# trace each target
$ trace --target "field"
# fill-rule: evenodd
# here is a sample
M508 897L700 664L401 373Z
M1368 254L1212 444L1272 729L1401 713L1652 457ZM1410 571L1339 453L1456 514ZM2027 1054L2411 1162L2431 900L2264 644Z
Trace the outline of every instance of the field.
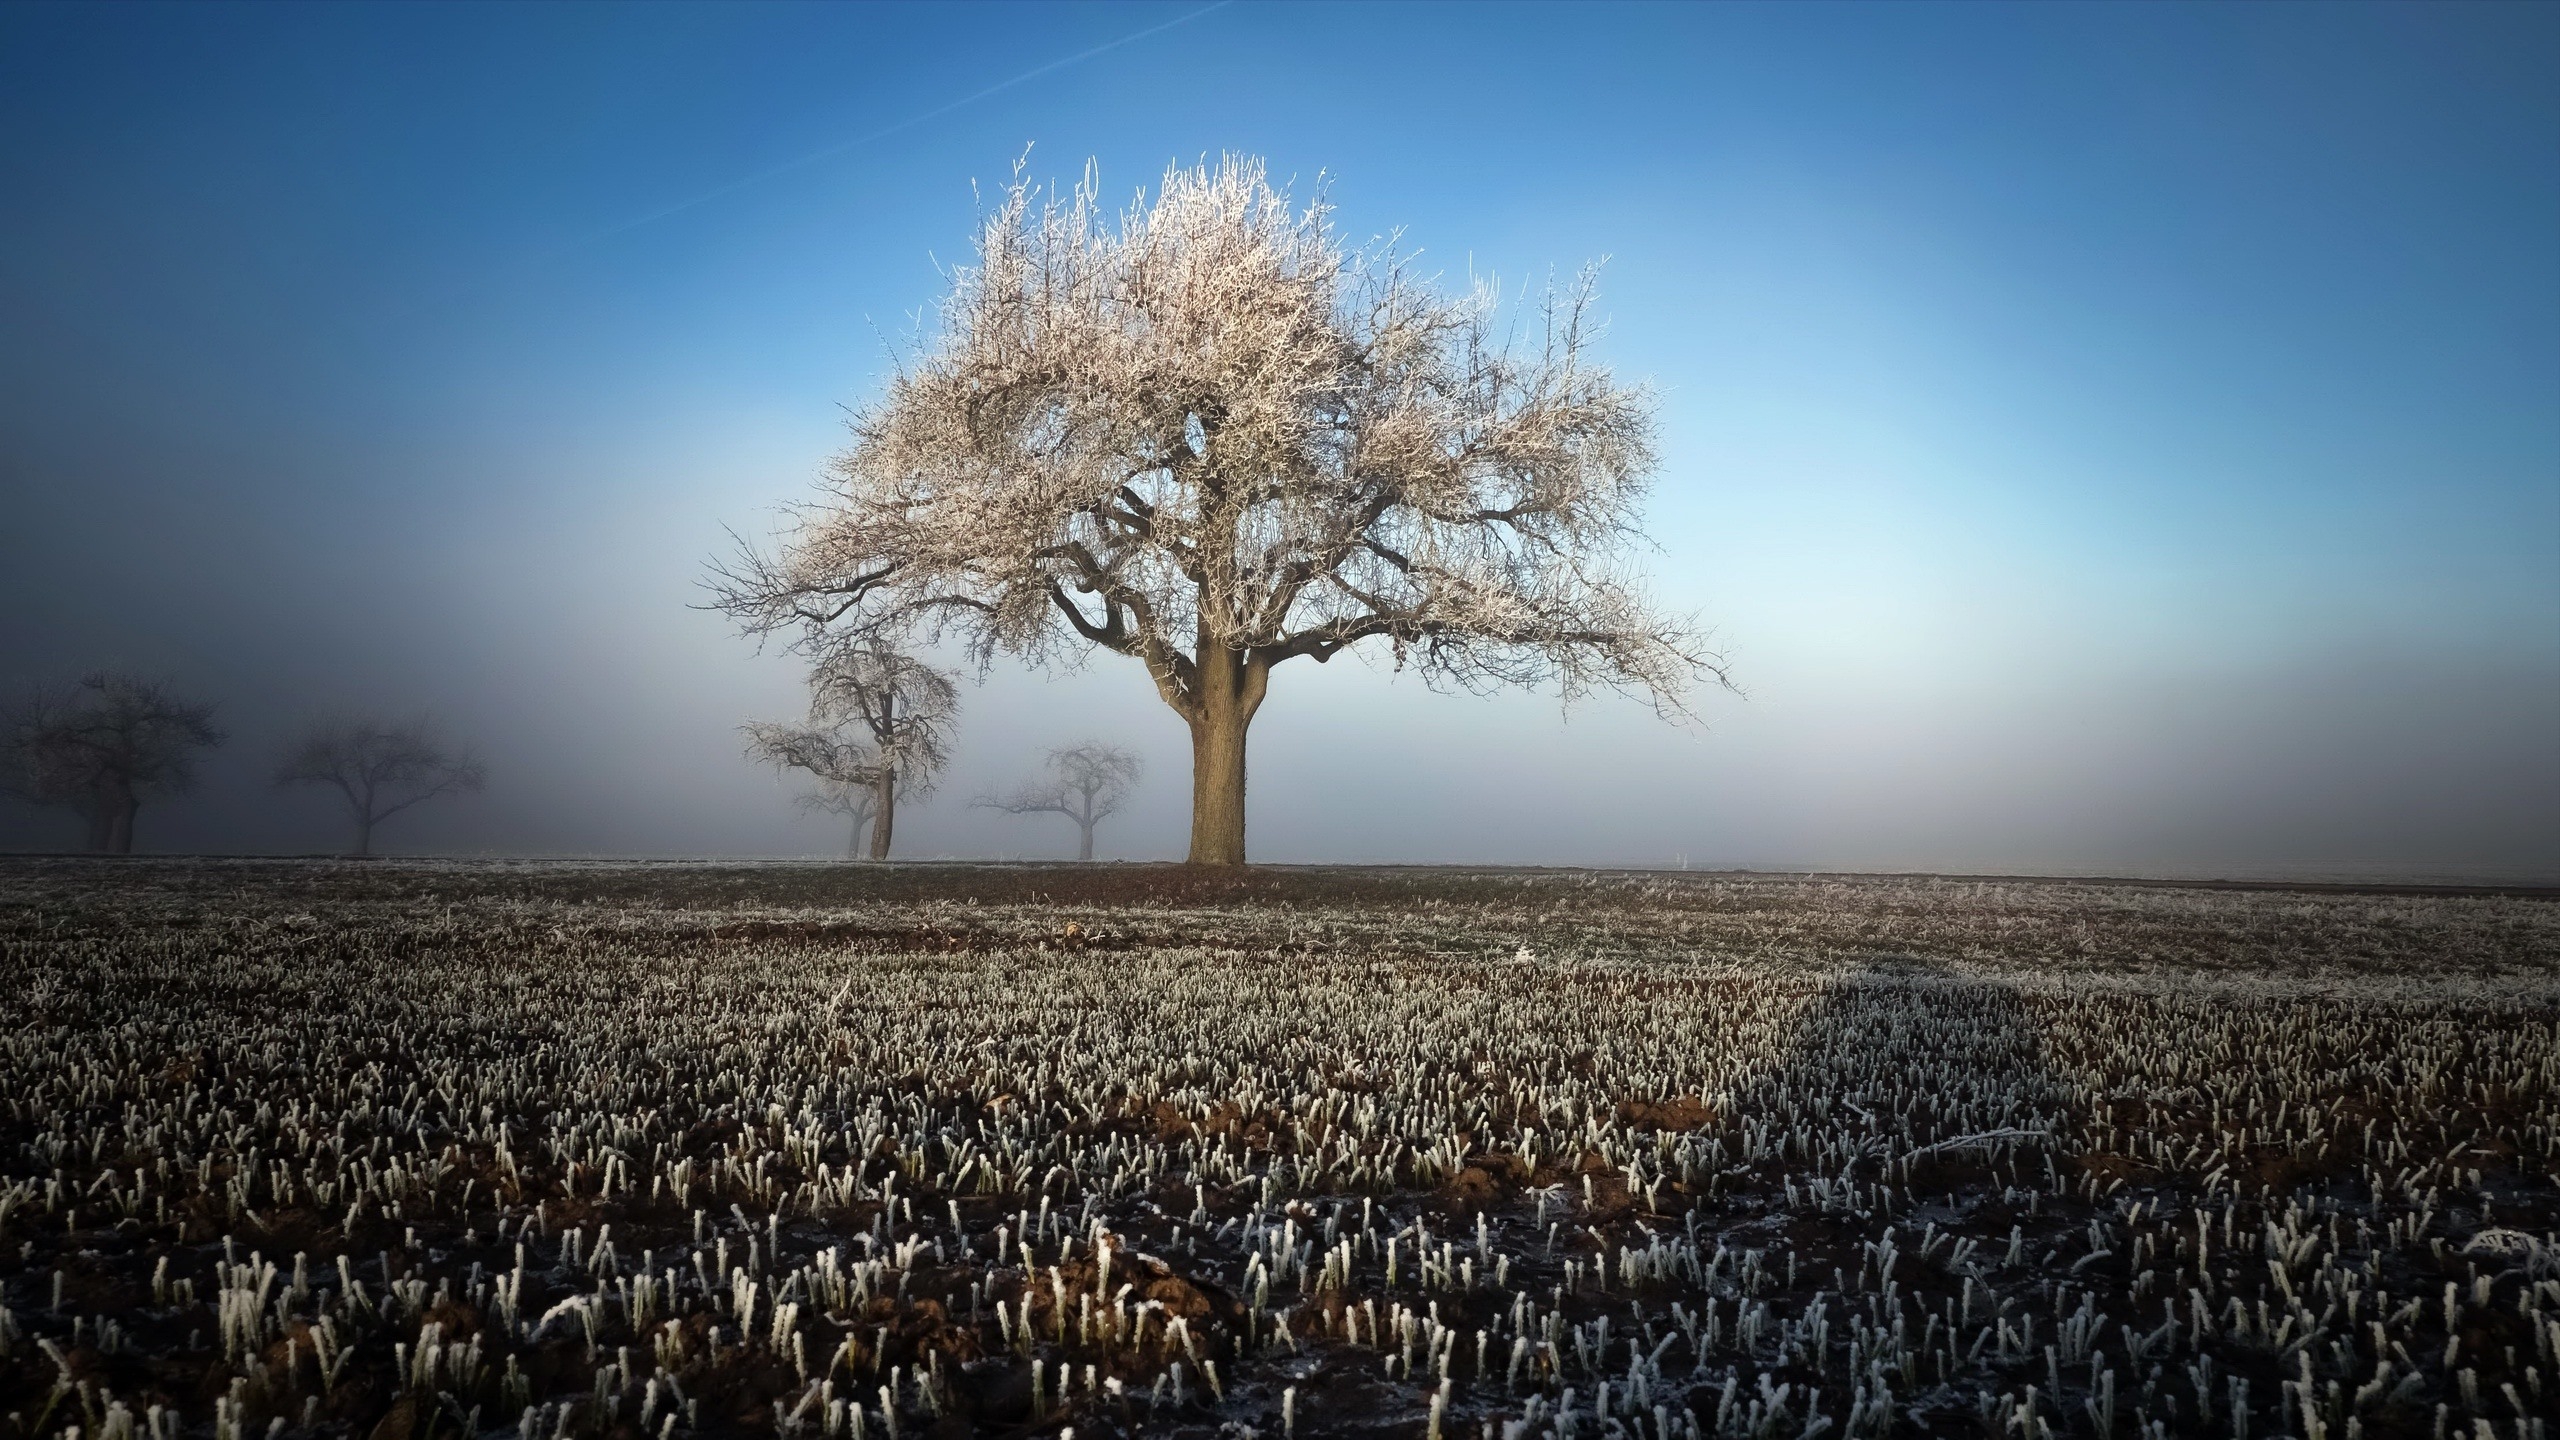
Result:
M2059 1436L2543 1437L2560 1401L2560 899L2003 881L1369 870L504 864L19 861L0 870L0 1440L295 1437L1074 1436Z

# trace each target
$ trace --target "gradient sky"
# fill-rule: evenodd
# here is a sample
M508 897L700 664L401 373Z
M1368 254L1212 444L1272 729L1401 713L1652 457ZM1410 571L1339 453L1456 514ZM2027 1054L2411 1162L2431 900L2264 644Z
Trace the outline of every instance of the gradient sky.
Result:
M1309 194L1322 174L1351 238L1398 228L1454 283L1490 271L1513 293L1604 255L1605 359L1660 389L1657 589L1714 622L1748 698L1708 696L1702 729L1667 728L1635 702L1440 696L1374 665L1285 668L1254 731L1251 844L1255 858L2560 878L2560 86L2560 6L1218 7L20 7L0 10L0 676L12 689L105 663L151 671L220 702L232 736L194 797L143 812L144 849L318 849L342 839L321 797L272 794L262 778L297 721L331 707L433 712L490 760L491 791L392 821L388 847L522 853L812 853L837 842L737 753L740 721L797 713L799 669L694 608L704 563L806 488L967 241L977 201L1029 146L1032 173L1135 193L1172 161L1250 151ZM1132 663L1108 656L1067 677L1000 667L965 695L960 755L940 795L903 815L901 854L1072 855L1072 826L968 810L967 797L1029 775L1044 747L1096 735L1138 747L1154 768L1104 854L1179 856L1189 790L1183 732ZM71 820L0 807L0 843L68 844Z

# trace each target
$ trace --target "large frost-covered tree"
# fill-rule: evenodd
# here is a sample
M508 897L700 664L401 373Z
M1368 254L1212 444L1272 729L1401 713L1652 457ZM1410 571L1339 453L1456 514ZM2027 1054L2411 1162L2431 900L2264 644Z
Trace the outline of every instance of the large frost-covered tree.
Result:
M749 757L778 768L803 770L821 783L820 799L808 808L831 809L871 823L870 858L883 861L890 855L897 800L929 794L948 759L949 736L958 709L956 689L945 674L873 638L832 646L821 654L811 676L809 722L797 726L755 721L747 726ZM869 792L867 806L841 798L853 788Z
M1248 158L1175 170L1116 220L1099 205L1092 175L1065 196L1017 178L983 222L926 347L852 423L853 438L776 553L748 552L717 572L719 602L750 630L824 646L848 636L961 639L982 664L999 651L1042 663L1104 650L1136 658L1190 730L1193 748L1192 862L1231 865L1245 860L1246 737L1275 667L1373 641L1435 682L1468 687L1556 682L1568 699L1596 686L1640 691L1676 714L1688 683L1722 671L1694 632L1648 605L1629 566L1653 458L1649 394L1618 382L1588 356L1590 277L1548 298L1526 338L1504 336L1489 289L1445 296L1387 243L1351 248L1334 235L1322 200L1300 209Z

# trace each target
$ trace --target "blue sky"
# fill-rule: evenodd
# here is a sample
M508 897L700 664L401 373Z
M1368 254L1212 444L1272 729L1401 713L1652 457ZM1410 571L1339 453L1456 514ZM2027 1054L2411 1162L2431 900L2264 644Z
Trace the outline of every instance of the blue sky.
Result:
M1446 697L1359 665L1285 671L1254 737L1259 857L2305 873L2560 874L2560 88L2560 9L2530 6L1107 7L15 7L0 24L0 682L126 663L222 698L235 735L198 796L144 820L145 844L248 848L329 844L330 816L257 783L293 722L330 705L433 710L492 756L491 794L404 822L410 845L545 851L799 852L829 843L736 754L735 724L795 708L796 670L690 608L703 561L801 493L968 240L975 198L1015 164L1133 194L1173 162L1244 150L1331 199L1353 239L1397 229L1453 282L1491 272L1514 294L1604 256L1605 358L1660 390L1657 588L1716 623L1747 692L1675 731L1634 705ZM966 698L964 748L943 796L906 817L914 853L1051 853L1073 839L962 804L1088 732L1140 744L1155 770L1106 853L1180 854L1187 763L1178 727L1133 670L1105 662L1062 678L1000 670ZM13 814L10 834L39 842L57 823Z

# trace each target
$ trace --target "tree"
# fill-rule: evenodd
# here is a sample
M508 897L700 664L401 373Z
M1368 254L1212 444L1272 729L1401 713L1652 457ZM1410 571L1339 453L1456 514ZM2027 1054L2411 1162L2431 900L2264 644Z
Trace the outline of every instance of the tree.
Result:
M1130 752L1092 741L1048 752L1047 764L1053 779L1021 787L1006 797L984 797L975 804L1013 814L1060 813L1080 826L1079 861L1092 861L1094 832L1098 822L1116 812L1141 774L1141 761Z
M844 814L851 824L845 856L854 859L864 827L873 826L874 857L885 857L889 837L877 833L880 767L868 734L856 735L843 726L786 725L769 722L752 722L746 726L748 758L783 770L800 769L818 781L817 790L797 796L795 804L805 811L823 811Z
M873 785L823 781L816 790L803 793L795 798L795 805L805 812L844 816L848 824L845 859L858 858L865 829L871 825L877 810L877 794Z
M139 806L146 797L183 793L193 785L197 752L222 743L224 733L212 724L213 704L183 700L157 682L122 673L101 671L86 675L69 686L28 696L7 714L0 742L7 769L0 788L33 803L74 809L87 820L87 847L98 852L131 853Z
M947 676L875 639L836 646L822 653L811 677L810 723L796 727L757 721L747 726L749 757L779 767L805 770L826 786L862 787L870 792L871 859L884 861L890 853L897 800L928 795L948 758L948 737L958 709L956 690Z
M344 717L315 723L286 753L272 777L276 786L315 785L336 788L347 806L355 827L353 854L370 856L374 827L389 817L439 795L480 791L486 784L485 768L466 752L448 750L426 719L394 723L366 717Z
M1654 614L1631 575L1652 451L1651 398L1588 359L1592 275L1546 298L1533 344L1502 338L1488 286L1453 300L1413 274L1391 241L1349 250L1333 234L1322 200L1297 211L1253 160L1228 157L1215 168L1171 169L1156 193L1108 224L1091 173L1067 196L1037 194L1018 172L941 305L939 337L851 420L853 437L777 552L746 550L714 571L717 600L752 634L792 633L802 645L949 632L983 665L997 652L1069 664L1096 649L1137 658L1190 731L1193 749L1192 862L1243 863L1247 732L1276 666L1376 641L1438 686L1556 683L1568 702L1596 686L1641 692L1674 717L1692 680L1725 672L1688 626Z

